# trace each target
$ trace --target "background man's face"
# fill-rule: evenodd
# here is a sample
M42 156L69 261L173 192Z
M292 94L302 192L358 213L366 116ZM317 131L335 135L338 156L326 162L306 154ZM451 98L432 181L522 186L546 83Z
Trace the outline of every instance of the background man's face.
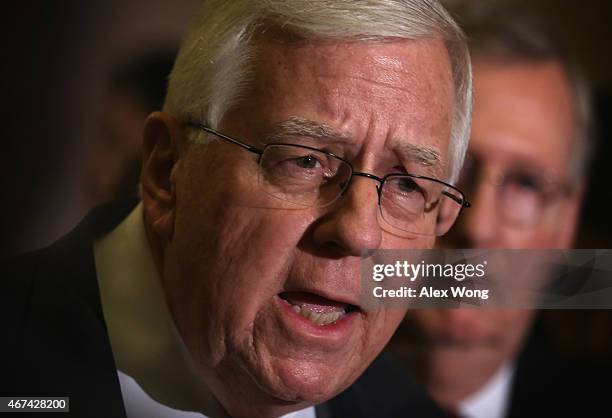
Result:
M389 248L432 248L434 237L397 237L382 229L378 220L376 181L356 177L347 193L330 206L321 208L280 208L284 203L262 192L257 182L257 156L234 145L215 140L207 146L188 145L173 174L176 190L174 234L166 250L164 284L170 308L192 356L210 378L208 382L223 403L231 402L227 390L243 390L255 407L260 402L302 401L321 402L349 385L381 350L404 315L400 310L368 312L350 306L358 304L360 285L360 253L366 249ZM292 44L262 40L254 64L253 82L243 101L226 115L217 129L260 148L282 123L295 117L330 126L346 138L311 139L306 135L296 135L292 142L321 148L350 160L356 169L381 176L390 172L416 170L401 144L409 143L436 149L446 162L454 98L450 65L444 43L431 40L391 43L344 43ZM321 327L297 312L293 304L316 313L346 312L337 322ZM432 167L432 174L443 178L448 167Z
M509 65L476 59L474 72L475 104L469 155L464 172L466 192L473 205L442 245L451 248L567 248L571 243L578 211L579 193L574 191L564 196L560 188L567 183L575 127L571 92L565 74L557 62L528 63ZM467 393L474 388L469 382L482 383L483 376L490 376L501 364L516 352L528 327L532 311L504 310L463 310L436 310L415 312L409 316L432 346L427 349L431 360L428 372L433 383L461 375ZM510 205L510 211L503 205Z
M493 248L564 248L570 245L575 227L577 203L576 195L570 193L569 198L562 197L563 189L570 181L569 167L574 148L575 122L571 91L565 73L556 61L508 65L475 60L475 105L471 140L464 182L469 189L473 207L455 231L462 247Z

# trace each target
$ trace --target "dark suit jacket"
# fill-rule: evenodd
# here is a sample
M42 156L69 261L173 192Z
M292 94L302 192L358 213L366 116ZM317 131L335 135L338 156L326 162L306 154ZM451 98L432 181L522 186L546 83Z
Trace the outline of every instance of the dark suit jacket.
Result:
M70 417L103 418L126 417L114 361L102 312L95 269L92 243L97 238L110 231L126 217L137 202L132 201L96 209L72 232L48 248L18 257L3 264L0 277L0 321L2 336L0 364L0 396L70 396ZM359 380L333 400L317 407L318 418L403 417L438 417L443 416L424 391L385 355L381 355L369 368ZM40 418L41 413L31 415ZM19 417L27 416L20 412Z
M612 362L605 359L596 359L585 356L580 357L564 355L551 345L541 323L537 321L528 338L525 346L517 359L515 376L513 382L507 418L542 417L603 417L612 416Z

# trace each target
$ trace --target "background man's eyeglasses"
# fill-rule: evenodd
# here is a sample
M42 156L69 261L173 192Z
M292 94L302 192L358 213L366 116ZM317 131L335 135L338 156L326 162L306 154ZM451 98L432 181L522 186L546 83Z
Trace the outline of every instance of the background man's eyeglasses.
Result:
M202 124L189 124L189 126L202 130L241 147L259 156L259 184L266 193L294 207L323 207L331 204L347 191L354 177L365 177L378 182L377 191L380 218L391 228L390 232L401 235L406 234L441 236L449 230L456 220L463 207L471 207L463 193L455 187L440 180L424 176L400 173L387 175L382 178L369 173L355 171L350 162L332 153L307 146L284 143L270 143L260 149L224 134Z
M520 228L536 225L550 209L554 207L556 202L565 197L571 192L571 187L567 181L555 181L543 174L541 170L527 168L522 166L510 167L500 170L490 170L484 167L477 157L468 154L462 171L459 184L472 194L476 194L481 182L488 183L495 188L496 203L498 207L496 213L500 214L500 220L509 226Z

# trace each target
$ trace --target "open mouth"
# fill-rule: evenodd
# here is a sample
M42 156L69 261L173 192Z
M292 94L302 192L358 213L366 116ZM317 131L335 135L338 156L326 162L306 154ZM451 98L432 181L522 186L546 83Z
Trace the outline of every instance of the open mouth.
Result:
M352 312L357 311L359 308L353 305L328 299L319 295L307 292L284 292L277 295L282 299L289 303L294 311L318 326L326 326L337 322Z

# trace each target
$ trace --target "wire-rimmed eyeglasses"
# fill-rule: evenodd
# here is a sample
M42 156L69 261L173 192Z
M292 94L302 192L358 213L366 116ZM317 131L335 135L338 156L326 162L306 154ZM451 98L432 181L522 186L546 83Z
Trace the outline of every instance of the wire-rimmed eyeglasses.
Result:
M253 146L199 123L189 123L188 125L230 142L258 155L259 172L258 176L259 184L266 193L295 207L323 207L331 204L347 192L354 177L363 177L378 181L377 192L380 217L392 230L394 234L444 235L453 225L463 208L467 208L471 205L459 189L438 179L419 175L404 173L390 173L381 178L373 174L355 171L349 161L332 153L308 146L286 143L270 143L261 148Z
M555 204L563 199L572 195L575 187L570 180L560 173L549 172L545 168L530 161L511 161L504 163L489 161L485 158L468 152L460 175L459 184L472 195L481 193L480 187L485 184L495 189L494 211L500 222L506 226L519 229L524 228L531 228L540 223L546 214L554 215L554 210L560 207Z

